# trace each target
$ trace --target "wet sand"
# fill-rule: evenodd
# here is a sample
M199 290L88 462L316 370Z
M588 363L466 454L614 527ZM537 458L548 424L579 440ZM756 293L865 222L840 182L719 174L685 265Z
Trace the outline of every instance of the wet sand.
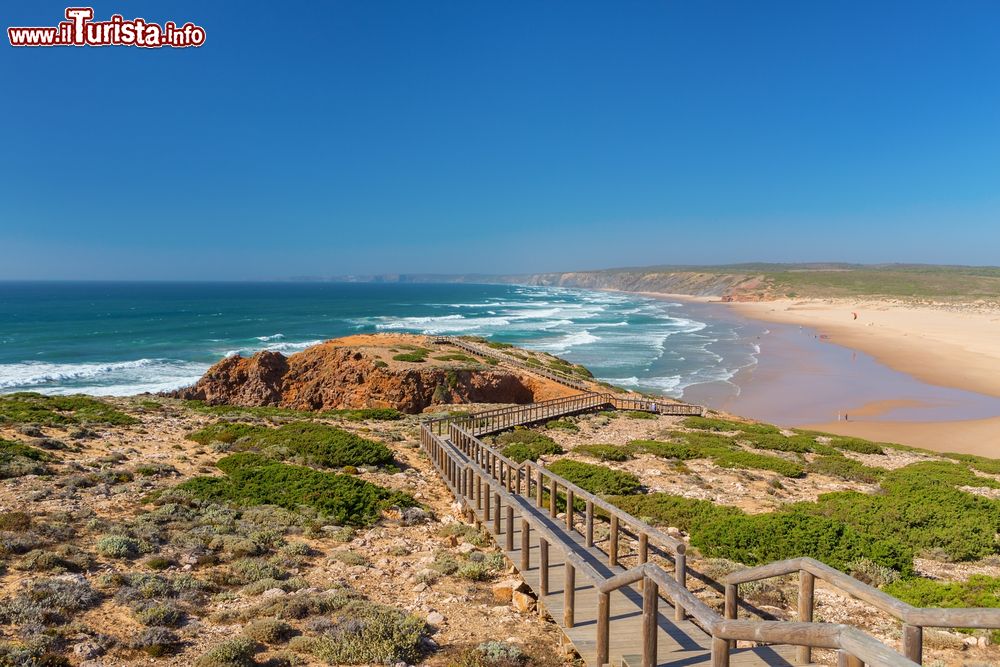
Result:
M970 390L982 384L953 382L950 386L937 385L891 366L863 351L835 342L836 338L822 330L793 324L769 323L759 339L758 364L743 370L727 383L708 383L687 388L683 398L735 414L785 426L802 427L943 451L958 451L1000 458L1000 397ZM925 356L934 354L932 350L924 349ZM728 308L720 304L705 307Z

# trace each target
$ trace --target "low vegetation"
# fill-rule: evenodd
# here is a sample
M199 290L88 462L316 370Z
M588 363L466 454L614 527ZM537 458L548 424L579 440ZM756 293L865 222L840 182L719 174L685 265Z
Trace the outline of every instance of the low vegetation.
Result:
M392 451L381 443L361 437L348 431L324 424L311 422L294 422L274 428L237 422L219 422L189 434L188 439L206 445L217 442L233 445L233 449L244 451L258 451L277 459L295 461L299 463L324 467L365 466L387 465L393 461Z
M0 439L0 478L4 479L18 477L31 474L45 474L49 472L46 462L52 461L54 457L46 451L15 441Z
M548 469L572 483L592 493L599 495L629 495L638 493L641 488L641 483L637 477L629 473L615 470L602 466L564 459L548 465Z
M339 525L369 525L377 521L383 510L393 506L408 507L416 504L412 498L404 494L389 491L381 487L353 476L323 472L306 467L278 462L256 453L246 452L224 457L218 463L218 467L226 473L224 477L195 477L180 484L178 488L202 499L227 502L242 506L273 505L293 510L302 507L309 508L326 516Z
M548 436L529 429L519 428L500 434L495 440L503 455L519 463L527 460L538 461L539 457L563 453L564 449Z
M0 423L18 424L65 425L82 425L86 424L119 426L137 424L139 420L100 400L83 395L61 396L50 396L29 392L20 392L0 396Z

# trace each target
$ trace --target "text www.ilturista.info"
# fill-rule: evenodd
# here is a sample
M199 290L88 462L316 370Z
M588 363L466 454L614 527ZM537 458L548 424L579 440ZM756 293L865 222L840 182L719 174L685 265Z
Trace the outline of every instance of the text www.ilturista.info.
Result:
M142 18L126 20L119 14L112 15L108 21L93 21L94 11L89 7L70 7L65 10L66 21L62 21L55 27L11 27L7 28L10 45L18 47L87 46L134 46L147 48L173 47L178 48L203 46L206 38L205 29L189 22L179 27L171 20L162 25L148 23Z

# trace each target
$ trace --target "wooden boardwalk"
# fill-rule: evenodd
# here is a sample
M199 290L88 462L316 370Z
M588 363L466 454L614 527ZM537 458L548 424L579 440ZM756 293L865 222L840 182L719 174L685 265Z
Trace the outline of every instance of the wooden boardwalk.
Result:
M833 649L843 667L916 667L921 663L923 627L1000 628L1000 609L918 609L812 559L799 558L737 571L716 586L726 592L722 615L687 589L686 544L531 461L514 462L479 438L483 435L592 410L640 410L678 416L703 414L700 406L589 392L550 401L422 422L420 431L421 445L470 519L489 531L535 595L539 607L555 621L589 667L614 664L625 667L776 666L812 664L813 648ZM814 584L817 579L900 620L903 654L851 626L813 621ZM796 621L739 620L739 584L785 575L799 575L799 591Z
M575 604L573 627L566 627L565 620L566 561L561 557L564 547L549 546L548 591L544 594L540 573L541 548L538 531L529 531L529 568L520 571L521 576L538 598L538 604L557 622L587 665L597 665L596 633L598 596L595 587L591 582L574 577ZM711 665L711 637L689 620L677 622L673 620L673 607L664 602L667 613L657 613L657 665L676 667ZM610 656L619 660L631 656L629 662L637 667L641 664L641 657L635 652L642 644L643 593L630 585L610 595ZM526 503L515 503L513 510L513 549L505 552L511 563L522 563L522 519L527 512L533 520L548 525L552 531L562 533L566 540L565 545L586 558L593 568L608 578L626 571L621 566L609 567L605 552L586 546L584 538L579 532L566 530L562 520L550 518L548 512ZM736 666L794 665L794 647L784 646L736 650L732 651L730 664ZM493 536L502 549L507 542L506 529L506 504L501 501L501 532ZM492 518L486 519L484 510L476 509L476 516L491 533L494 526Z

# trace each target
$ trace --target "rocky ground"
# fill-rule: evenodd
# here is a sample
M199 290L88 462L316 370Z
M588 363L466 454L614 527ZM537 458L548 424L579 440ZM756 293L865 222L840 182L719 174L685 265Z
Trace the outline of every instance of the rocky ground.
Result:
M218 558L172 543L152 551L118 556L101 552L101 537L158 507L145 501L154 493L197 475L215 475L220 452L187 439L185 435L218 419L185 407L179 400L139 398L112 401L125 413L139 418L137 425L105 427L0 426L1 439L57 447L47 475L26 475L4 480L0 488L0 518L27 515L30 528L0 534L7 570L0 582L0 598L8 601L23 595L33 580L84 582L101 592L101 601L44 628L10 621L2 626L2 664L18 664L12 648L38 645L40 633L53 637L51 651L81 665L192 664L220 644L254 631L255 622L273 615L274 601L349 589L368 600L408 612L430 625L419 660L428 664L480 664L468 654L485 641L507 642L537 665L564 663L557 629L529 611L523 599L519 611L512 603L507 566L489 540L457 521L447 490L418 446L416 421L357 422L329 419L325 422L388 443L399 470L360 470L359 478L412 495L425 509L392 514L368 529L310 525L287 532L280 541L306 556L285 557L281 564L291 577L267 588L219 585L232 563L222 550ZM209 587L194 605L185 605L185 620L170 624L176 639L166 651L136 647L135 638L149 630L136 610L134 592L107 582L113 576L191 577ZM287 649L285 639L262 642L254 660L201 662L205 665L255 664L328 664L325 660ZM310 634L309 619L289 619L290 634ZM489 563L466 572L449 564ZM33 544L17 544L28 533Z

